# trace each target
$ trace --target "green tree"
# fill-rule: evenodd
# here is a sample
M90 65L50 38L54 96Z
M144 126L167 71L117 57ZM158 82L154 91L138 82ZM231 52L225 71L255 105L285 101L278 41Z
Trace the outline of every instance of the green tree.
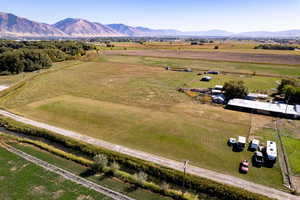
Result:
M239 98L243 98L248 95L248 90L246 86L245 86L243 81L230 81L225 83L223 89L225 92L226 98L228 99Z

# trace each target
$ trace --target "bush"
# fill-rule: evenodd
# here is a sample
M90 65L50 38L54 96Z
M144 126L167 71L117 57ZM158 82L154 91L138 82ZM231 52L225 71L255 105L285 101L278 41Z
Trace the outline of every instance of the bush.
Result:
M92 166L92 168L95 172L104 171L102 170L108 166L108 160L106 155L102 154L97 154L99 155L94 156L94 159L93 157L94 162Z

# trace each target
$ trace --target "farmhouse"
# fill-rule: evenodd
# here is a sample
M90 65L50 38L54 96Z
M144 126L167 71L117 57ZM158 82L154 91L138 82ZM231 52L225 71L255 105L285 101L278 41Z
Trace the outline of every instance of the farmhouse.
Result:
M270 103L266 102L254 101L242 99L233 99L228 102L226 108L244 111L270 115L283 117L294 118L300 118L300 105L292 105L276 103Z

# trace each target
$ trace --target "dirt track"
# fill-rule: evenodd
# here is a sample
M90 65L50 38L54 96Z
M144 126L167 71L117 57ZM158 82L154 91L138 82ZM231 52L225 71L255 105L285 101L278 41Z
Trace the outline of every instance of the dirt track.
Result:
M203 51L199 51L179 50L181 51L173 50L114 50L110 51L105 51L105 54L112 55L125 55L140 56L159 57L174 58L197 59L203 60L226 61L247 62L256 63L260 63L281 64L296 65L300 65L300 55L290 55L268 54L242 53L230 52L223 52Z
M128 155L137 158L148 161L167 167L182 171L183 169L183 163L155 155L140 151L121 146L106 142L105 141L86 136L75 132L60 128L46 124L31 120L0 109L0 115L11 118L11 119L27 124L41 128L69 137L97 146L108 149ZM231 185L237 187L256 193L262 194L271 198L283 200L299 200L299 197L290 194L285 192L251 182L235 177L215 172L215 171L205 169L193 166L189 166L187 169L187 173L202 177L219 182L225 184Z
M135 200L120 193L116 192L87 180L76 175L70 172L63 169L57 167L53 165L39 159L21 151L15 148L8 145L3 145L4 148L10 152L15 154L23 158L28 161L40 166L41 167L47 170L55 173L65 178L66 179L81 185L88 188L92 190L94 190L104 195L116 200Z

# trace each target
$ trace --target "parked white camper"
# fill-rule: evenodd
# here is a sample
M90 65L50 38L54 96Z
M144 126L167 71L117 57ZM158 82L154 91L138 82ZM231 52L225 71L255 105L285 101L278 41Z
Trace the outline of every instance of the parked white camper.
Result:
M273 141L267 141L266 155L268 160L274 162L276 162L277 154L277 147L275 142Z
M243 150L246 144L246 137L240 136L238 138L237 147L239 150Z

